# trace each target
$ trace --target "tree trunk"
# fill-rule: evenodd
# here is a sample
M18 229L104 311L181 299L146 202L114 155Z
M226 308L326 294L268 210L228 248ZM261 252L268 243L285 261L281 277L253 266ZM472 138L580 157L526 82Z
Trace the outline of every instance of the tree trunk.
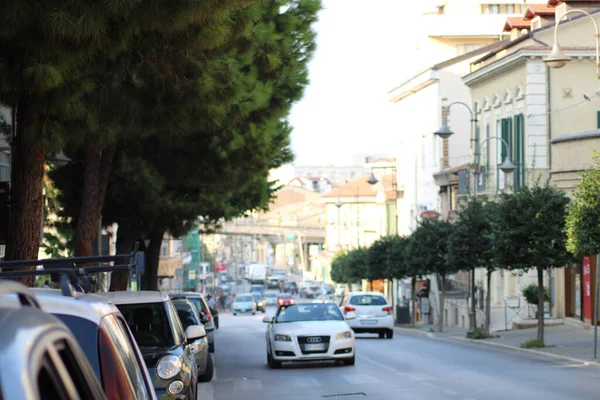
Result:
M416 295L415 291L416 283L416 277L413 276L411 279L411 293L412 311L411 320L413 327L416 323Z
M117 243L116 248L117 254L126 254L131 252L135 241L134 237L131 233L126 230L124 226L120 226L117 235ZM128 273L123 271L117 272L111 272L111 278L110 291L123 291L128 289Z
M444 320L444 311L445 289L445 284L446 278L445 274L438 274L438 282L442 281L441 282L441 288L439 298L439 313L438 330L439 332L443 332Z
M28 260L37 260L42 233L43 197L43 183L45 160L45 147L34 140L28 141L25 136L25 128L31 125L32 117L26 107L22 105L17 110L16 132L12 138L11 151L11 179L10 202L6 242L5 261ZM35 282L35 277L22 277L19 281L28 286L33 286Z
M544 344L544 310L545 294L544 287L543 270L542 266L537 268L538 276L538 321L537 340Z
M110 146L103 150L100 146L88 143L85 150L85 160L82 202L76 229L75 244L75 252L76 256L91 256L93 251L93 242L97 235L98 231L98 225L101 217L101 213L104 203L111 168L115 150L115 146Z
M486 299L485 310L486 320L485 324L486 330L486 334L488 335L490 334L491 316L491 281L492 273L493 271L488 269L487 272L486 277L487 283L486 281L487 286Z
M161 230L162 231L155 231L150 233L149 238L150 242L146 254L146 262L144 278L144 284L145 290L157 290L158 286L158 266L159 262L161 245L165 231Z
M476 298L475 293L475 268L472 268L474 270L470 271L471 279L471 310L470 329L473 333L477 328L476 315L476 309L475 302Z

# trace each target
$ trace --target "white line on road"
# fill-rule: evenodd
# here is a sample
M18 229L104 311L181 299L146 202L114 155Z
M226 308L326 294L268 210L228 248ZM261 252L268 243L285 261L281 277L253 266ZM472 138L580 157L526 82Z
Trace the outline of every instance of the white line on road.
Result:
M368 357L364 356L358 356L359 359L363 359L368 361L375 365L376 365L381 368L385 369L394 373L400 373L400 372L393 368L387 365L383 364Z
M308 377L297 377L299 378L295 378L292 384L293 387L316 387L321 386L321 384L316 378Z
M458 395L458 393L451 390L444 390L444 393L451 395Z
M436 385L426 382L421 382L423 385L434 388L435 386L436 388Z

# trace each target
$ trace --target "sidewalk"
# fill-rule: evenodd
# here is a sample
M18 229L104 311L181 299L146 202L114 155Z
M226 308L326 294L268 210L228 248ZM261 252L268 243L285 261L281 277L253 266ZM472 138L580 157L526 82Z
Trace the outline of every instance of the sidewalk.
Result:
M536 354L540 354L550 357L559 358L576 362L589 362L600 366L600 359L593 359L594 331L566 325L554 326L545 328L545 343L550 347L538 349L523 349L519 346L524 342L536 338L537 328L506 331L494 333L500 338L475 340L466 338L467 330L456 327L444 327L444 332L430 332L430 329L437 329L431 325L408 328L398 327L397 330L403 333L411 333L422 334L434 339L449 340L454 340L476 344L503 348ZM598 351L600 356L600 344Z

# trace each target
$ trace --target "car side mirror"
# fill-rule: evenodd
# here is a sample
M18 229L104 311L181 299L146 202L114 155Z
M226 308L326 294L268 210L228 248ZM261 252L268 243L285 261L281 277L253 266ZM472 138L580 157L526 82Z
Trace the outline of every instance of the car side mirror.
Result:
M345 319L348 320L352 320L357 318L356 314L353 312L349 312L345 315Z
M262 323L272 323L274 319L274 317L270 316L265 316L262 321L264 322Z
M206 332L203 326L199 325L189 325L185 332L187 339L187 341L191 343L192 342L198 339L202 338L206 336Z

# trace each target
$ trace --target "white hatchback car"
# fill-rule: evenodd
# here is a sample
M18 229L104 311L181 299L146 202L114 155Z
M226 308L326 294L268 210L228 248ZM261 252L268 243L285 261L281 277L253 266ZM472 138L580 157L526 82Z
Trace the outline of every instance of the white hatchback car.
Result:
M381 292L352 292L343 297L340 308L344 315L351 313L355 314L356 318L348 321L348 323L355 333L378 333L380 338L386 337L392 340L394 332L394 322L392 306L388 302Z
M355 365L355 335L337 306L333 303L327 304L295 304L280 307L275 317L266 316L262 321L269 324L266 334L267 362L271 368L278 368L285 362L334 360L341 361L346 365ZM350 314L345 318L350 320L354 316Z

